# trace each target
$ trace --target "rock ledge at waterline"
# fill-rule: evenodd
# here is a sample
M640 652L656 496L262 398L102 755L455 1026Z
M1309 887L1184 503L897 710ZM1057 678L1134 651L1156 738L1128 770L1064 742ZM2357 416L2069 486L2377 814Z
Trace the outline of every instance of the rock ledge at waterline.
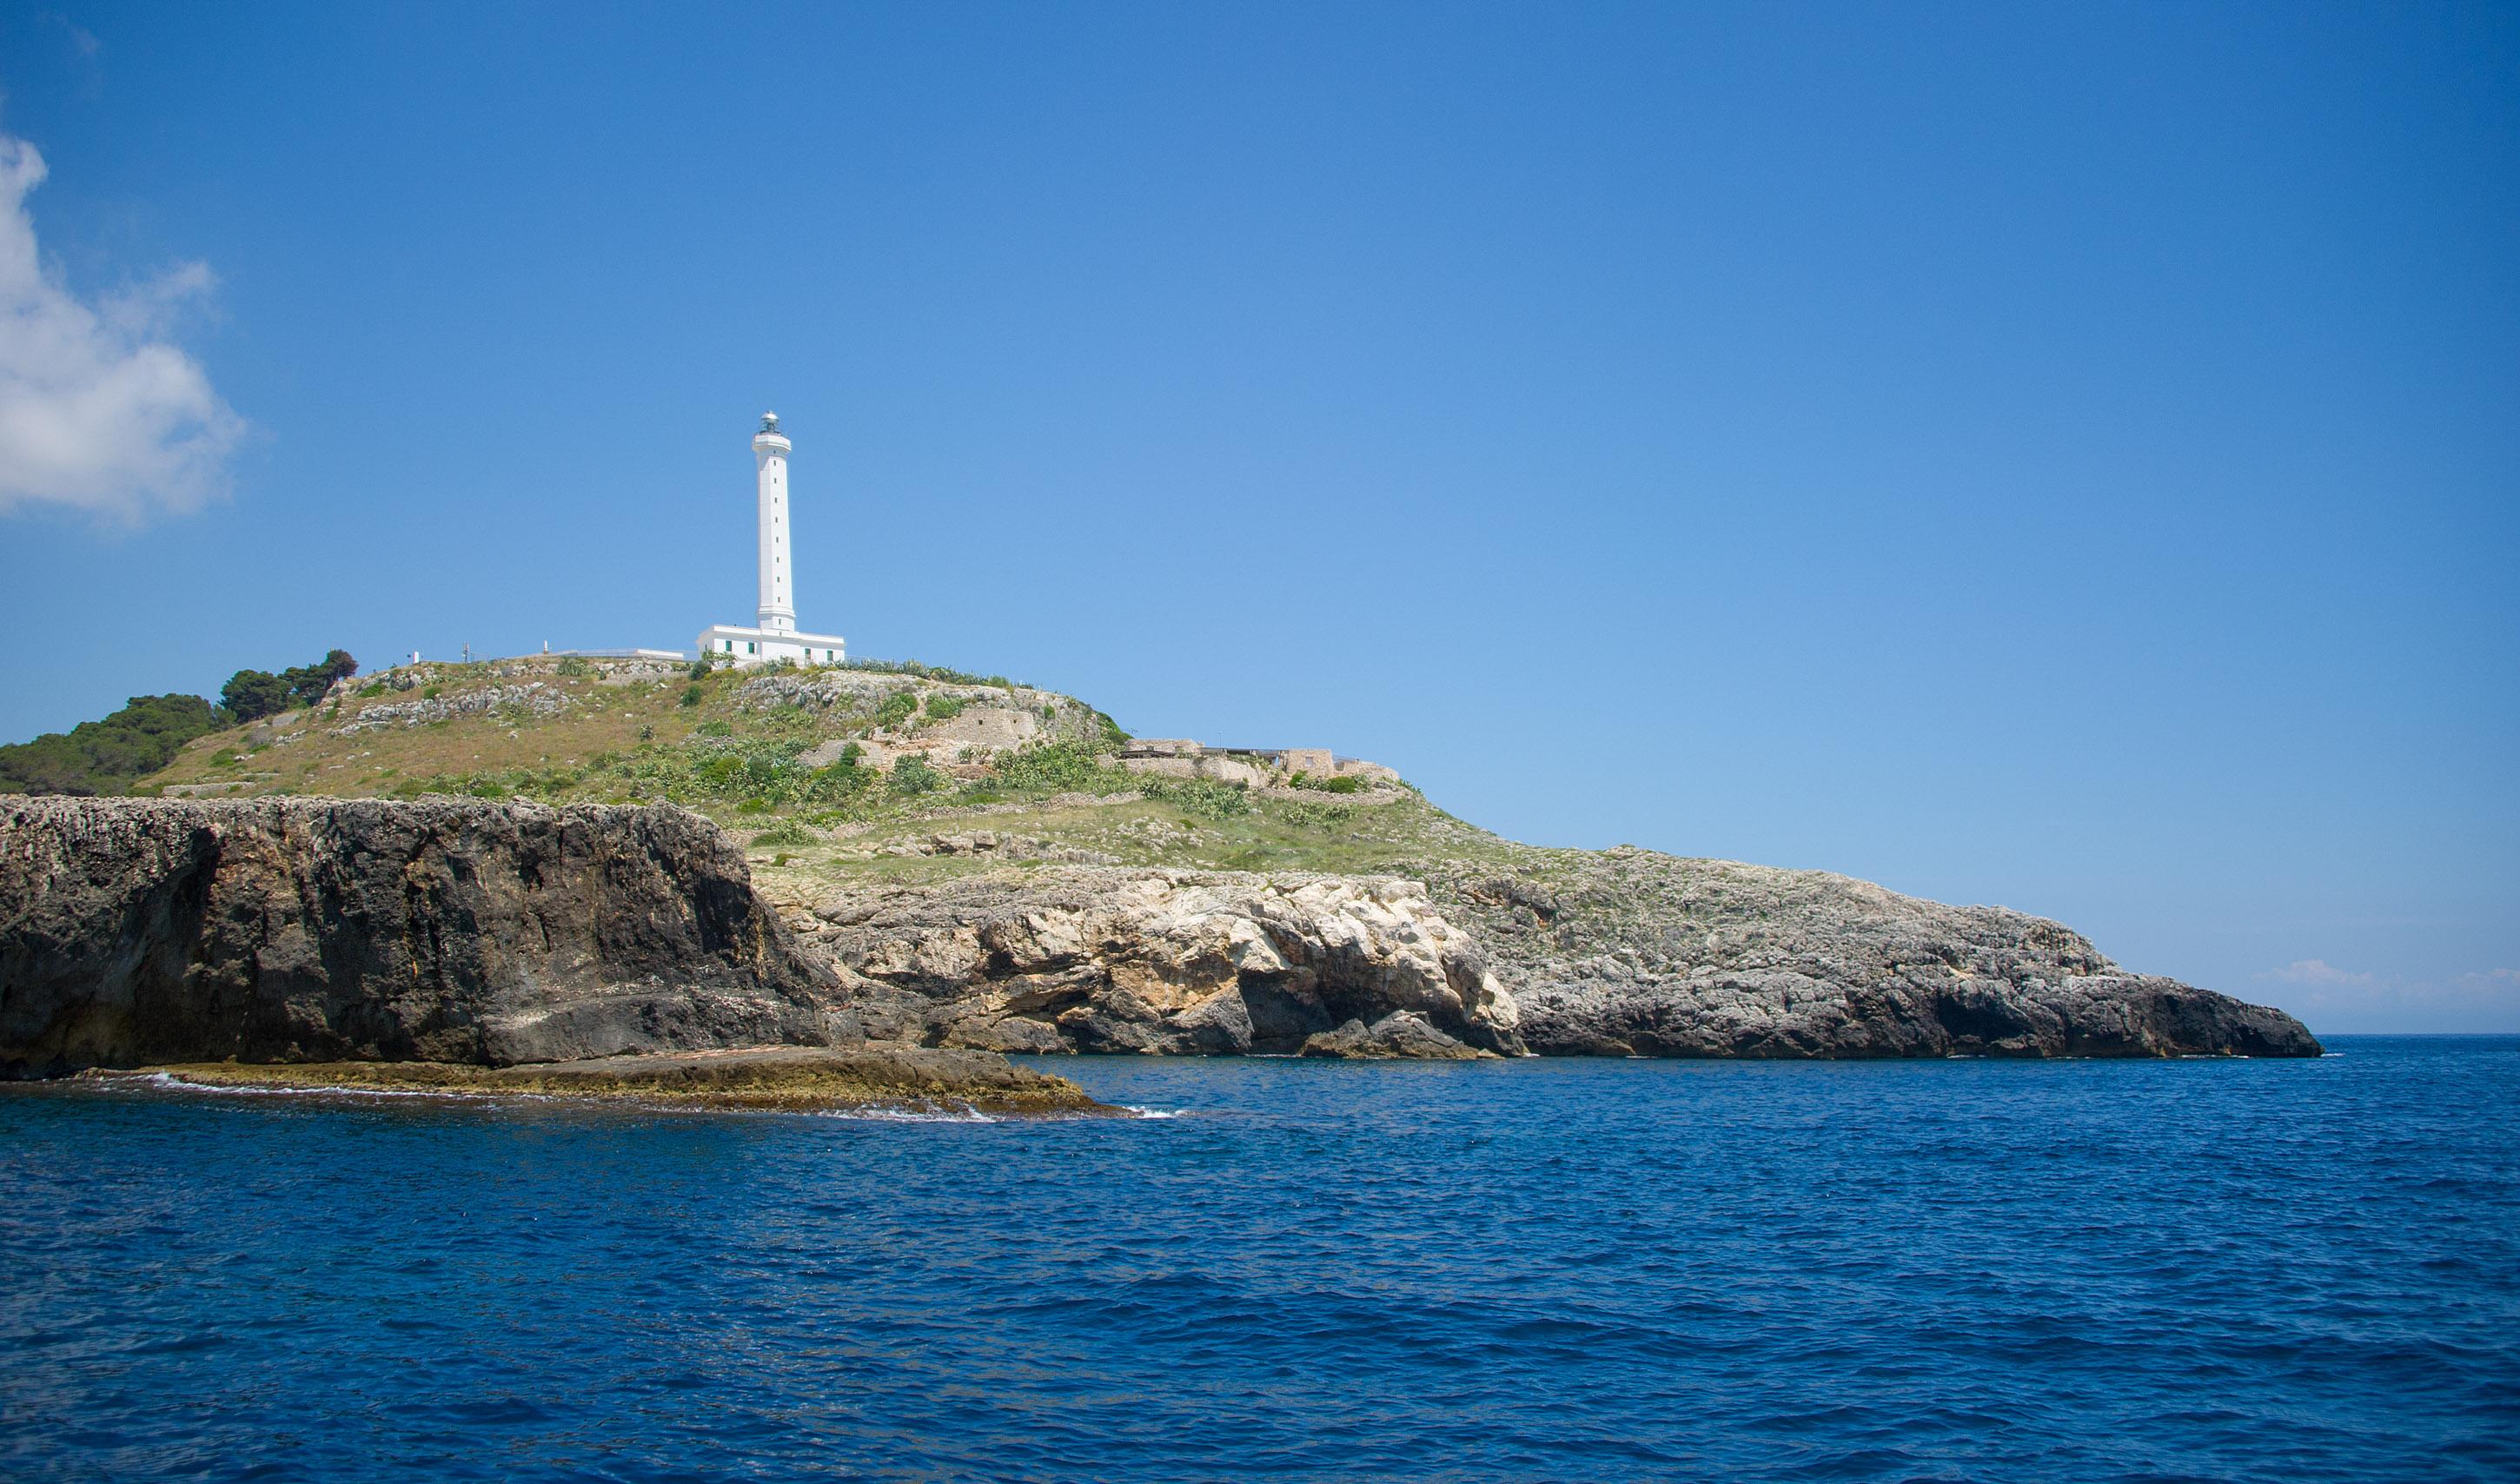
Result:
M922 1046L981 1052L1288 1053L1465 1058L1518 1054L1762 1057L2310 1056L2318 1046L2291 1016L2162 978L2125 973L2065 927L1997 908L1947 908L1840 877L1622 851L1536 853L1532 869L1430 859L1422 878L1030 864L909 883L845 883L805 900L792 874L757 892L742 849L705 818L680 808L273 797L244 800L13 799L0 803L0 1063L19 1076L182 1062L419 1062L492 1067L763 1047Z

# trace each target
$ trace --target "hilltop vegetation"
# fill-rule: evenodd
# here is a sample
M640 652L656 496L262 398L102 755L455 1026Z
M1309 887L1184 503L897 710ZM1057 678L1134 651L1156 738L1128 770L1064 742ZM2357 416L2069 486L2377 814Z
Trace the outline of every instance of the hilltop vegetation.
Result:
M199 696L169 695L131 697L124 707L98 721L80 723L68 733L46 734L24 743L0 746L0 792L87 795L119 793L133 781L168 765L184 743L229 725L230 719Z
M81 723L66 734L45 734L28 742L0 746L0 792L87 795L122 793L135 782L167 766L187 742L321 697L334 683L357 672L357 663L347 652L336 649L316 664L274 673L240 670L222 691L223 706L182 693L131 697L123 708L98 721Z
M319 701L199 738L137 790L206 796L298 793L414 798L432 793L562 802L671 802L705 813L755 844L768 871L896 879L983 868L1021 852L936 844L960 832L1023 838L1046 857L1242 869L1402 870L1443 838L1447 854L1495 839L1438 812L1408 787L1292 779L1257 787L1129 771L1117 759L1128 734L1089 703L999 677L921 665L854 662L844 666L741 671L699 663L532 656L469 664L425 663L333 684Z
M309 705L321 699L335 682L357 674L358 664L347 652L335 648L317 664L295 667L277 673L241 669L222 689L222 708L237 722L250 722L296 705Z

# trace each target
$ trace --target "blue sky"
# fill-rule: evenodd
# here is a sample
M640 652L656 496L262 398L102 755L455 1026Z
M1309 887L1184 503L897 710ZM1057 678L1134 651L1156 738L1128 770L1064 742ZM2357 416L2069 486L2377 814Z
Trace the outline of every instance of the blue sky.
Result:
M66 4L0 11L0 129L14 144L0 287L0 618L22 648L0 738L65 727L144 692L214 692L238 666L576 646L673 645L750 612L752 419L775 406L792 433L799 616L865 653L996 670L1091 698L1142 734L1319 745L1392 762L1456 813L1516 837L1834 869L1946 900L2002 903L2067 921L2123 963L2293 1009L2318 1029L2520 1030L2520 21L2511 6L1415 6L194 7Z

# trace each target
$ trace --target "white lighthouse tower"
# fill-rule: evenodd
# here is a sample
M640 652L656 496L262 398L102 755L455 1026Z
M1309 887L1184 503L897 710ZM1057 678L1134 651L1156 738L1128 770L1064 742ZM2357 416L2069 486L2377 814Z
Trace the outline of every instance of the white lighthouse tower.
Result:
M699 634L699 651L746 666L788 660L803 664L833 663L845 658L845 641L837 636L803 633L796 628L792 582L791 538L788 466L792 441L780 429L776 413L766 413L750 443L756 461L759 586L755 627L714 625Z
M792 442L778 429L776 413L768 413L751 442L757 472L759 536L759 584L758 626L766 632L793 632L795 616L790 584L787 465Z

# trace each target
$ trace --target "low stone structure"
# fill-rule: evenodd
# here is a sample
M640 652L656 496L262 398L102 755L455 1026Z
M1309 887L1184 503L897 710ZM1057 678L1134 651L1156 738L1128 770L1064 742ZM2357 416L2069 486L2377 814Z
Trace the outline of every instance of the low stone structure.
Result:
M1387 766L1356 758L1337 757L1327 748L1257 748L1209 746L1190 739L1134 739L1120 750L1119 765L1132 771L1167 777L1207 779L1255 787L1287 784L1299 775L1312 781L1350 776L1371 784L1399 784L1401 775Z

